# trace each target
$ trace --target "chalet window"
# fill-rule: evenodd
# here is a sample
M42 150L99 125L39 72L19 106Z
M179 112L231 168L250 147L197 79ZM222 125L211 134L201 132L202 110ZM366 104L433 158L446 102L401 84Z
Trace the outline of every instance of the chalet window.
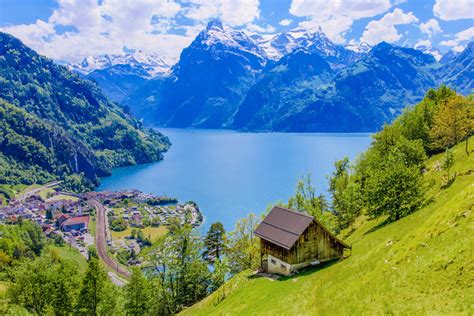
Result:
M276 265L276 260L272 259L270 260L272 264Z

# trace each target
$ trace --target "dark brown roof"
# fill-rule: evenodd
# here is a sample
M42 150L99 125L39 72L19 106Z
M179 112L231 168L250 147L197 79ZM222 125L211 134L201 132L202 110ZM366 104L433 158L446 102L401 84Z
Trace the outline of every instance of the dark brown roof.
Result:
M333 238L345 248L350 248L352 247L339 239L332 233L319 221L313 217L307 214L290 210L276 205L265 218L255 231L255 234L261 238L284 248L288 250L292 247L299 237L306 229L313 220Z
M261 238L289 250L313 220L313 217L303 213L297 212L277 206L275 206L265 218L255 231L255 234Z

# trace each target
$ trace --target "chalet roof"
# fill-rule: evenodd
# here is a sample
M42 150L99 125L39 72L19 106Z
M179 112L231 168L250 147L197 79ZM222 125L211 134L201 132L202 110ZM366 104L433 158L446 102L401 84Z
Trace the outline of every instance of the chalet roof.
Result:
M289 250L313 220L313 217L303 213L297 212L277 206L275 206L265 218L255 231L255 234L261 238Z
M312 221L314 221L334 239L346 248L352 248L335 236L317 220L313 217L307 214L287 209L276 205L265 218L255 231L256 235L263 239L289 250L303 233Z

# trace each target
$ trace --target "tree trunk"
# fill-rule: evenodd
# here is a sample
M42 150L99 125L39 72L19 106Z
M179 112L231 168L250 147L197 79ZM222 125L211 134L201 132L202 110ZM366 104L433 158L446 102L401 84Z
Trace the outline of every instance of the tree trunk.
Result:
M469 135L466 139L465 150L467 155L469 156L469 152L468 147Z

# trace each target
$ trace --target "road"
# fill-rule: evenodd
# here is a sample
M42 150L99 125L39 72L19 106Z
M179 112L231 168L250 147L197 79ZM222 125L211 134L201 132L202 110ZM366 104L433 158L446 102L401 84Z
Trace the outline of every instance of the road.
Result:
M55 186L61 183L61 181L55 181L30 190L24 192L15 199L21 202L25 201L27 198L37 194L46 188L50 188Z

